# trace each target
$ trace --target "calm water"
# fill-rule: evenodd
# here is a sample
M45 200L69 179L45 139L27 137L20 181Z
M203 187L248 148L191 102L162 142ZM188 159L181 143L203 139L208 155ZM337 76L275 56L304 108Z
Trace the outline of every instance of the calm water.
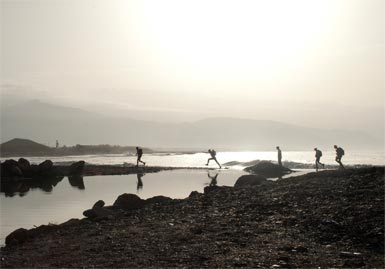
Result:
M145 175L99 176L86 177L77 180L65 178L58 182L54 181L41 186L15 186L14 190L8 190L0 193L1 209L1 244L3 244L6 236L14 230L21 227L26 228L31 228L43 224L64 222L71 218L82 218L82 212L87 209L91 208L96 201L101 199L105 201L107 205L111 205L120 194L125 193L134 193L144 199L158 195L162 195L174 198L185 198L194 190L202 192L204 187L210 184L214 177L216 176L217 185L233 186L236 180L240 175L245 174L243 171L235 170L175 170L156 173L143 174Z

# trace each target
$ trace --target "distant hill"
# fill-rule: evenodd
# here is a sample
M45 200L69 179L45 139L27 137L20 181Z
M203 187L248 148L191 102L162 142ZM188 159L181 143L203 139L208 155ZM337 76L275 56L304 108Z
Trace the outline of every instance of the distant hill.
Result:
M133 154L137 151L134 146L127 146L97 145L77 145L69 147L63 146L65 147L53 148L35 142L31 140L16 138L11 140L0 145L0 157L18 157L41 156L64 156L71 155L106 154L118 154L129 153ZM143 148L143 152L154 152L147 148Z
M195 122L175 123L162 123L130 119L130 115L122 115L122 117L110 117L74 108L63 107L36 101L32 101L20 105L4 109L1 116L1 137L4 141L22 135L36 141L49 141L53 144L57 138L61 144L73 145L78 144L95 144L136 145L158 149L177 148L204 150L211 148L226 150L274 150L278 144L285 150L312 150L315 146L325 149L331 149L334 144L340 145L347 149L360 149L367 150L384 148L384 141L376 139L369 134L360 131L332 129L334 130L320 129L300 126L274 121L225 118L211 118Z
M0 150L1 156L8 156L12 155L17 156L36 156L49 154L53 152L53 149L49 147L35 142L31 140L25 139L16 138L1 144L0 146Z

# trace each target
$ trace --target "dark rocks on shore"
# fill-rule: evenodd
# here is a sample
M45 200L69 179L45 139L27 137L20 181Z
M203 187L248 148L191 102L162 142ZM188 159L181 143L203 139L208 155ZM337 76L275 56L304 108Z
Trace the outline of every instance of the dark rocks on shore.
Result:
M54 166L52 161L50 160L47 160L43 161L43 162L39 164L39 171L40 175L49 175L53 173L53 168Z
M110 208L104 207L105 203L103 200L100 200L96 202L91 209L85 210L83 213L84 216L90 219L95 221L99 221L111 218L115 214Z
M83 161L79 161L70 165L68 174L71 176L78 175L82 175L84 170L85 162Z
M18 161L18 165L21 170L23 174L24 175L26 176L30 176L31 172L31 166L30 162L27 159L21 158Z
M260 185L269 181L264 177L259 175L241 175L243 176L239 177L234 186L235 187L246 187Z
M271 162L269 161L261 161L256 164L252 166L245 168L244 170L250 173L257 174L268 178L281 177L287 174L291 173L291 170L287 168Z
M22 172L17 161L10 159L11 160L7 160L1 163L1 178L4 179L2 180L11 178L12 179L16 179L22 176Z
M143 207L145 203L141 198L134 194L125 193L125 194L120 195L115 201L113 205L113 206L126 210L138 209Z
M19 228L8 235L5 240L6 245L13 245L25 242L27 240L28 236L28 230L23 228Z
M155 196L151 198L149 198L145 200L145 204L162 204L172 201L173 199L169 197L161 196L161 195L159 196Z
M343 171L324 171L291 178L287 180L270 181L262 184L245 188L219 187L204 194L192 192L188 198L170 200L165 197L143 200L133 194L123 194L117 199L116 203L132 209L125 210L114 206L105 208L103 200L94 203L93 210L111 210L113 215L97 221L97 217L71 221L60 225L39 227L28 231L26 242L7 245L1 249L1 267L44 267L81 268L85 267L114 268L174 268L178 267L191 268L318 268L353 268L357 267L372 268L384 268L384 168L366 168L364 169L347 169ZM133 207L126 205L136 202L141 206Z
M26 158L21 158L17 161L10 159L1 163L1 191L6 193L7 196L13 196L14 192L19 192L21 196L31 188L37 187L49 193L57 183L63 179L64 175L68 175L70 184L81 189L85 188L82 176L85 163L84 161L75 162L70 167L63 167L55 166L51 160L46 160L39 164L31 164Z

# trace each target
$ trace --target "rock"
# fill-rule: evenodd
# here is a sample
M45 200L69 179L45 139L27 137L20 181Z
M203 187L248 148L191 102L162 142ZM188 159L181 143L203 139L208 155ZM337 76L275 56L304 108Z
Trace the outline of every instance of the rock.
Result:
M76 162L70 165L69 170L69 175L82 175L84 169L85 163L84 161L79 161L77 162Z
M342 257L353 258L362 256L362 254L358 252L349 252L343 251L341 252L340 253L340 257Z
M110 210L106 208L100 207L94 207L94 208L86 210L83 213L84 216L92 220L97 221L107 219L111 217L114 213ZM102 200L98 201L99 202Z
M97 216L97 214L94 209L87 209L89 210L85 210L83 213L84 216L93 219L91 218L96 218Z
M146 199L145 202L147 204L155 204L155 203L159 204L166 203L170 201L172 201L172 199L168 197L162 196L154 196L154 197Z
M134 194L128 194L126 193L119 196L114 203L113 206L126 210L138 209L143 207L145 203L145 201L141 199L141 198Z
M71 218L71 219L61 224L61 225L66 226L68 225L69 226L76 224L77 224L81 221L79 219L75 218Z
M30 162L26 159L24 158L20 158L18 161L18 165L21 170L23 174L23 175L27 176L30 176L31 174L31 166Z
M106 203L102 200L97 201L95 204L94 204L92 208L94 209L97 208L102 208L105 204Z
M21 177L23 176L23 174L21 170L18 166L13 166L11 169L12 176Z
M281 166L278 165L268 161L262 161L252 166L248 167L244 169L245 171L263 176L267 177L268 178L276 177L280 177L286 174L291 173L291 170L285 167Z
M221 188L218 186L206 186L204 189L204 193L206 194L211 192L219 190Z
M51 174L53 169L53 162L50 160L46 160L44 161L38 165L39 167L39 173L43 175Z
M19 167L18 162L12 159L8 159L10 160L7 160L2 163L1 164L1 175L2 179L5 178L11 178L20 177L22 176L22 172L20 168Z
M27 240L28 236L28 230L27 230L23 228L19 228L8 235L5 240L6 245L13 245L22 243Z
M304 253L308 252L308 249L307 248L302 246L299 246L295 248L296 252L300 253Z
M189 198L199 197L201 194L200 193L196 191L192 191L189 196Z
M244 187L251 186L260 185L263 183L267 182L267 180L265 177L258 175L244 175L240 177L239 177L234 186L235 187L239 188L240 187Z

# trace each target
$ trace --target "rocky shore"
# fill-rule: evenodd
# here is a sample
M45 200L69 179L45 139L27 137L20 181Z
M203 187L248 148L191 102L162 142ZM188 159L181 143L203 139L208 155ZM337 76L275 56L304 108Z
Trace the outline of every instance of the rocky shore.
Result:
M253 267L258 268L319 268L331 267L356 268L384 268L384 168L374 167L336 171L325 171L274 181L267 181L259 177L253 186L240 184L235 187L224 187L210 186L205 188L204 193L192 192L188 198L180 200L160 197L143 200L133 195L126 194L119 197L112 206L104 206L104 202L98 201L92 210L86 210L87 218L70 220L60 225L41 226L27 231L21 229L7 237L7 245L1 249L1 268L50 268L55 267L78 268L115 268L119 267L130 268L178 267L197 268Z

